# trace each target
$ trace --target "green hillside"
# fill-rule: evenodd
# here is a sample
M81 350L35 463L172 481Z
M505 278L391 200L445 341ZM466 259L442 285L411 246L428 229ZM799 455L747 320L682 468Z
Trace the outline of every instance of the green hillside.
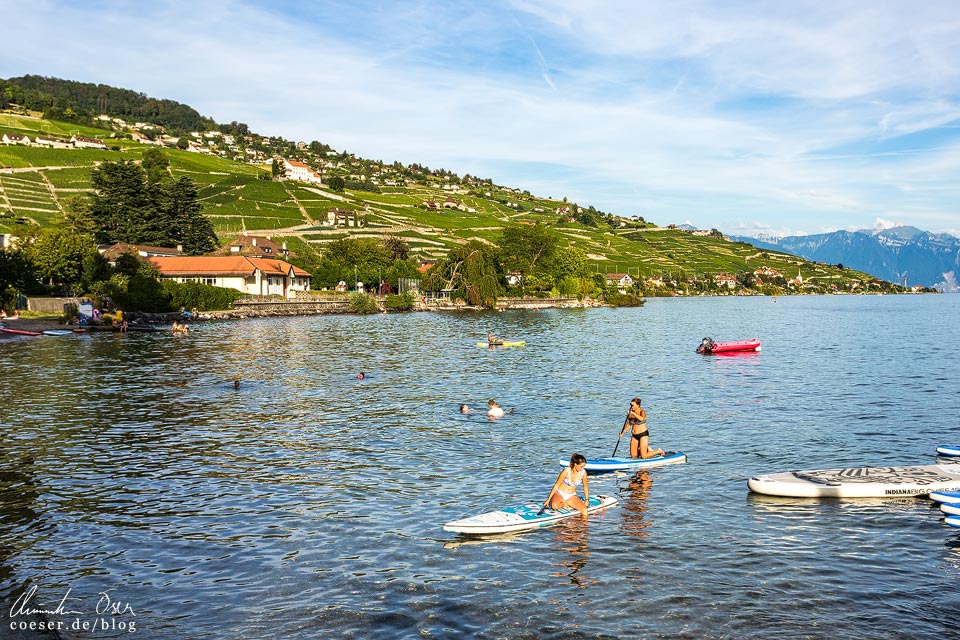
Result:
M451 249L472 239L493 243L507 223L543 223L556 230L566 242L585 251L593 271L627 273L635 278L657 276L668 280L708 279L721 272L736 274L767 266L790 278L800 275L806 281L835 282L845 290L851 280L869 281L869 275L811 263L790 255L759 250L750 245L676 229L667 229L647 221L600 213L591 207L542 198L485 180L417 167L400 167L338 154L335 163L301 148L300 158L316 167L322 166L324 187L302 182L268 180L272 168L267 161L256 164L170 147L164 148L174 178L188 176L196 183L205 212L222 242L244 232L284 240L293 251L322 250L323 243L349 236L402 236L420 260L435 260ZM102 160L139 159L150 146L133 140L126 133L43 119L27 114L0 113L0 134L79 136L102 139L109 150L42 148L0 144L0 234L23 235L32 225L51 226L61 224L64 198L90 191L90 171ZM328 222L331 210L357 211L362 221L361 227L333 226ZM425 200L443 204L447 198L455 198L461 208L424 209ZM231 149L232 156L249 154L261 141L247 136L245 149ZM347 187L339 192L325 187L336 178L344 179Z

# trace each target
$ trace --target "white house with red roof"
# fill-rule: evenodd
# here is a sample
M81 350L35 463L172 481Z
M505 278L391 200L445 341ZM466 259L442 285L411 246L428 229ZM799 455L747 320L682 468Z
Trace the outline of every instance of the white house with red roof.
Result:
M719 287L725 286L729 289L733 289L737 287L738 283L736 277L726 272L722 272L714 275L714 283Z
M74 135L70 139L75 148L82 148L107 149L107 145L98 139Z
M216 252L217 255L237 255L275 259L282 259L292 256L284 241L281 245L270 238L261 236L251 236L244 234L227 243Z
M283 159L284 166L287 179L318 184L322 184L321 176L305 163L294 160Z
M148 257L147 260L159 270L161 278L178 282L199 282L213 286L234 289L246 294L261 296L277 295L288 299L294 297L296 291L310 291L311 274L282 260L239 256L206 256Z

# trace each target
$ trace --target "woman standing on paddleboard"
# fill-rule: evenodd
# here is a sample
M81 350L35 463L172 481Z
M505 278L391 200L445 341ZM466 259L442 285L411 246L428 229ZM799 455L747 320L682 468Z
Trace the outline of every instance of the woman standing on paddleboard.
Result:
M578 510L585 520L588 516L589 491L586 470L586 459L581 453L575 453L571 457L569 466L561 471L547 499L544 503L544 508L548 507L557 510L567 506ZM582 484L584 492L584 499L580 499L576 492L576 487Z
M632 434L630 448L630 454L631 458L647 459L664 453L663 449L649 450L649 432L647 426L647 418L645 410L641 406L641 398L634 398L631 403L625 423L620 433L621 438L629 426Z

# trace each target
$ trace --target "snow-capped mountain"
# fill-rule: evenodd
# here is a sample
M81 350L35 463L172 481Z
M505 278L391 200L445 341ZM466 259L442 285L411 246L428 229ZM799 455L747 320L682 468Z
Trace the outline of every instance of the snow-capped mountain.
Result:
M836 232L803 236L753 238L740 236L731 236L731 240L747 242L761 248L790 253L812 261L838 264L869 273L887 281L902 283L906 279L908 286L920 285L957 293L960 276L960 238L947 234L935 234L909 226L899 226L886 229Z

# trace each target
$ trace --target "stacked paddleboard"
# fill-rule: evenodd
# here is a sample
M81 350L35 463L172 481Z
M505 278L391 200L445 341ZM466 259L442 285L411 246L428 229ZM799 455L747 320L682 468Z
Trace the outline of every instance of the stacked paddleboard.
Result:
M950 526L960 529L960 491L948 491L935 491L930 493L929 497L939 504L939 508L945 515L945 523Z
M553 525L565 519L579 515L577 510L565 507L559 510L544 509L542 503L528 503L485 513L446 523L443 527L445 531L469 535L483 535L509 533L532 530ZM616 504L617 498L610 496L601 495L589 497L588 513L600 512Z
M786 472L752 477L748 482L749 489L757 493L776 496L846 498L915 496L927 494L933 491L943 491L960 490L960 465L945 464L902 467L867 467Z

